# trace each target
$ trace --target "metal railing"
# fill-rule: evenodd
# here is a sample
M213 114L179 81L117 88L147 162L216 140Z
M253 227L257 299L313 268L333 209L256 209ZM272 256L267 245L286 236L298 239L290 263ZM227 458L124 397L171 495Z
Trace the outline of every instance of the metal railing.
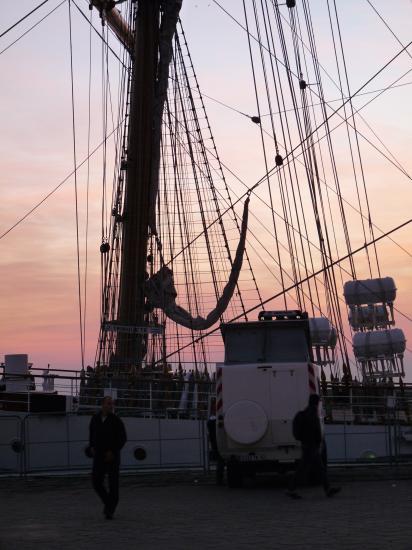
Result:
M173 418L205 418L208 412L210 398L214 391L214 382L204 376L193 372L180 375L157 373L142 373L131 376L116 376L103 372L75 373L74 377L71 371L61 371L65 374L48 371L40 375L35 371L25 375L14 375L11 379L6 376L0 382L5 388L12 380L12 385L17 391L0 392L0 410L34 413L50 411L46 403L53 396L63 396L54 412L68 412L87 413L99 406L102 398L107 395L111 395L115 401L117 411L121 414L131 416ZM35 388L42 388L40 392Z
M397 423L408 425L412 423L412 388L408 385L395 386L391 385L375 385L367 386L361 385L329 384L323 386L322 399L326 423L367 424L384 424L393 423L395 414Z

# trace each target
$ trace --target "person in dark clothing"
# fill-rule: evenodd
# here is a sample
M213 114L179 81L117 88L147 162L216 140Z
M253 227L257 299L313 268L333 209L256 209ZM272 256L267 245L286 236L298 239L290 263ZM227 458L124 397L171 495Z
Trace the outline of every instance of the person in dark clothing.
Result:
M115 510L119 499L119 478L120 452L127 440L125 428L123 423L119 417L114 414L114 404L111 396L105 396L102 401L100 412L92 417L89 430L89 439L90 451L93 457L93 461L92 480L94 489L104 503L104 514L107 519L112 519ZM106 474L108 478L108 492L104 486Z
M225 463L219 452L217 444L216 431L216 416L212 415L209 419L207 423L207 427L208 431L210 446L212 451L213 457L216 461L216 483L219 485L223 485Z
M296 491L297 486L305 481L309 473L313 473L319 477L326 495L331 498L342 489L330 487L327 472L326 456L319 414L319 407L320 397L316 394L311 394L307 408L296 416L294 422L298 421L299 425L297 430L297 434L302 446L302 453L300 462L289 486L288 496L295 499L300 499L301 497Z

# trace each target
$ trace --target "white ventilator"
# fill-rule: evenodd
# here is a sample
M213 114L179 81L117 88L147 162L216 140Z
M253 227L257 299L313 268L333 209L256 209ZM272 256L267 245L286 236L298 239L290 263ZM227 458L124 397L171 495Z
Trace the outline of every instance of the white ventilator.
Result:
M30 370L29 372L28 354L5 354L5 365L4 370L6 386L6 391L11 392L27 392L33 385L33 381L28 377Z
M44 371L43 369L43 381L42 385L44 393L45 392L54 392L54 378L49 374L49 370L45 369Z
M5 356L5 374L12 376L19 376L27 374L29 369L28 360L28 354L10 354Z

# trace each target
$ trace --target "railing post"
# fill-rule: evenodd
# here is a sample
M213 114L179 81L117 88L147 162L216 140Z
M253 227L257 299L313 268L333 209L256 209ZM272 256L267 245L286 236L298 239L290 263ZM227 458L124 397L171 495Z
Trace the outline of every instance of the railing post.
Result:
M24 473L23 474L26 478L28 471L29 456L30 454L29 446L30 442L29 431L27 424L28 415L25 415L23 419L21 424L22 428L22 441L24 442L23 459L23 469Z
M158 436L159 454L159 466L162 467L163 463L162 449L161 424L161 420L162 419L158 418Z
M346 465L348 461L347 452L347 436L346 423L345 418L346 420L346 413L344 409L344 420L343 427L344 445L344 453L345 463Z
M70 427L69 423L70 419L70 415L69 414L65 414L66 424L66 431L67 459L67 466L69 470L71 469L70 450Z
M203 418L199 418L198 422L199 421L201 425L202 454L203 460L202 459L203 465L203 470L205 473L209 471L210 467L209 463L208 446L208 442L206 438L205 421Z
M25 467L26 459L25 461L26 449L25 433L24 426L24 418L19 418L19 436L23 446L22 452L20 453L19 462L19 470L20 477L24 476L25 474Z

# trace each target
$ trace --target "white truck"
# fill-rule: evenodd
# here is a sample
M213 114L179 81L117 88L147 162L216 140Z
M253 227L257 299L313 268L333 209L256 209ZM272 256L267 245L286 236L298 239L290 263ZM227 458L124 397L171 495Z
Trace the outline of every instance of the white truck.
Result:
M296 413L306 407L310 393L319 393L319 368L313 361L308 314L297 311L281 312L260 312L258 322L249 322L222 324L221 328L225 346L225 361L216 366L216 436L218 451L227 466L227 481L229 487L240 487L244 475L251 475L260 471L284 471L294 467L300 455L300 445L293 437L292 422Z

